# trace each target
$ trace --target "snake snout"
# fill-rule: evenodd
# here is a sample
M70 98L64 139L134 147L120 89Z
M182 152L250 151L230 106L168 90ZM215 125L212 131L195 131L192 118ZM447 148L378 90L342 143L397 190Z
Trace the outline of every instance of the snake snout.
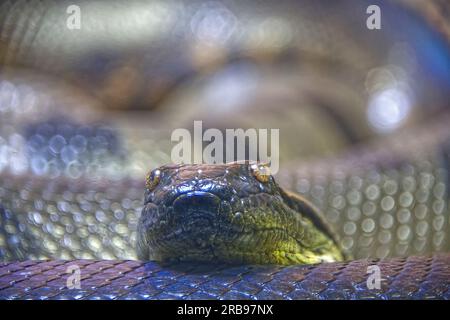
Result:
M221 201L219 197L211 193L200 191L194 191L183 194L179 196L174 200L173 205L174 211L176 215L187 222L189 218L208 219L213 219L217 216L219 209Z
M184 235L191 235L188 237L188 242L192 242L192 247L199 248L205 248L211 246L212 236L216 233L217 221L220 205L220 198L213 194L206 192L195 191L180 195L175 200L173 204L175 218L183 231Z

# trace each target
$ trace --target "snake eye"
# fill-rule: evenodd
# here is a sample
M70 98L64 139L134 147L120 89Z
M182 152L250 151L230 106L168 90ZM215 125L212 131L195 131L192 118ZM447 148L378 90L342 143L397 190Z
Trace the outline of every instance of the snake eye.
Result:
M261 164L252 164L250 167L252 173L255 178L259 181L263 183L265 183L269 181L270 177L270 169L267 165Z
M149 191L152 191L158 184L160 180L160 177L161 173L159 169L158 169L151 171L146 177L146 186Z

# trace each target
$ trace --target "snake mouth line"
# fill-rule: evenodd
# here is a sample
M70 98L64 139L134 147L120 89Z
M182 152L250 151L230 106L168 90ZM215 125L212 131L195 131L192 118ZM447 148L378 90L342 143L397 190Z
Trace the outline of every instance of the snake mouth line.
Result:
M240 236L263 235L272 235L272 238L290 238L296 241L300 241L296 235L289 232L287 226L276 220L271 221L272 227L268 227L260 224L258 217L254 216L248 223L245 222L246 218L242 217L249 214L254 209L258 209L254 206L248 206L244 208L233 210L226 210L225 207L232 209L229 201L221 199L217 194L203 191L192 191L180 194L176 197L171 206L161 212L159 220L164 222L159 225L156 222L152 229L155 230L159 229L157 241L174 241L186 234L200 234L208 232L214 235L226 234L231 238L235 238Z
M311 252L309 248L302 246L301 242L293 236L288 234L285 230L278 228L265 228L257 229L237 230L233 233L220 234L213 233L209 235L204 239L196 239L192 237L192 233L187 228L180 228L153 242L159 244L164 251L170 254L166 257L167 262L176 262L197 260L207 264L223 263L240 265L249 259L253 259L254 263L261 264L265 264L268 259L273 259L278 256L285 260L298 263L302 261L310 263L329 262L334 261L334 258L326 254L320 255L316 255ZM285 241L291 241L299 244L298 249L279 248L266 245L270 243L274 244Z

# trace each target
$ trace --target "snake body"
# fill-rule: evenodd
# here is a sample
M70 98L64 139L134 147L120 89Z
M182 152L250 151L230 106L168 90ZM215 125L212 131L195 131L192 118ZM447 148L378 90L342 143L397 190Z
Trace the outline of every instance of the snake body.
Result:
M100 3L80 3L86 24L78 33L66 29L66 3L31 1L1 4L0 55L2 66L1 91L3 95L0 124L0 259L0 299L40 298L44 299L207 298L264 299L382 298L448 298L450 293L448 192L449 178L448 114L443 112L394 135L374 141L366 147L349 147L343 156L332 156L300 162L296 156L284 164L275 178L263 183L254 177L247 165L191 166L166 166L161 168L158 185L147 184L147 193L141 170L131 170L135 154L158 154L161 139L154 130L154 140L135 139L136 129L126 141L133 146L131 151L121 147L119 132L91 120L89 106L142 109L160 103L169 91L198 70L208 71L223 64L223 55L242 56L270 64L279 57L306 61L331 78L340 75L350 87L359 88L362 73L379 64L384 38L346 37L340 40L329 34L346 34L349 25L336 21L334 11L321 3L304 2L302 20L292 14L292 3L265 4L271 15L280 12L280 18L264 20L261 27L272 32L234 39L223 26L208 34L208 13L218 14L225 25L239 26L251 34L250 18L262 19L249 5L229 3L230 9L218 3L195 2L192 7L181 1L166 3L153 2L147 14L151 25L141 29L150 32L127 38L98 13L106 8ZM317 105L345 131L342 139L336 135L336 143L364 141L368 128L347 125L338 114L327 111L330 100L337 105L358 102L328 89L327 82L316 81L325 91ZM68 268L72 264L81 270L81 289L67 288ZM368 266L379 266L383 281L380 289L369 289ZM439 20L433 8L448 6L435 0L431 6L416 4L429 20ZM196 19L180 27L168 12L175 12L181 16L186 8ZM144 169L169 161L162 154L160 159L144 158ZM158 128L159 118L146 118L143 127ZM449 39L444 9L439 32ZM204 266L204 261L240 263L232 267L225 264ZM184 31L171 38L166 36L174 25ZM313 88L302 103L318 100ZM309 27L307 16L317 17L317 29ZM145 260L169 260L169 264L134 261L139 257ZM123 5L115 2L111 14L124 11ZM171 121L183 112L167 109ZM55 77L62 74L67 85L61 87ZM149 47L138 47L145 37L151 39ZM288 27L301 22L298 35ZM129 19L139 21L139 15L131 9ZM333 8L342 13L349 8L344 5ZM128 6L132 9L146 6L137 2ZM295 44L293 52L284 45L290 41ZM334 81L337 91L349 92ZM266 113L250 111L250 118ZM375 39L380 40L380 48L370 43ZM97 30L110 30L98 38ZM129 53L120 46L136 48ZM129 25L118 17L126 31ZM107 118L101 112L94 120ZM301 197L288 194L285 190L297 193ZM186 62L187 50L193 56ZM261 264L295 264L291 266ZM291 39L280 36L291 33ZM205 114L214 114L212 107Z

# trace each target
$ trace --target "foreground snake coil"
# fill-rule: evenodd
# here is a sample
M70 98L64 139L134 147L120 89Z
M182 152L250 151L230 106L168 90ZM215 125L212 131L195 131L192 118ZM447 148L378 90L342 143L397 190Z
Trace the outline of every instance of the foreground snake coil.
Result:
M145 19L140 20L135 10L144 4L138 1L128 5L130 12L117 2L110 8L96 2L90 7L82 7L87 25L77 34L65 29L66 5L48 1L2 3L0 50L2 69L0 88L0 259L0 299L35 299L215 298L282 299L369 298L449 298L449 210L448 206L450 121L446 110L414 115L422 120L384 138L368 139L370 132L359 109L362 98L354 93L379 76L393 76L400 88L414 86L402 78L405 70L386 65L382 59L386 32L368 35L351 25L360 19L346 5L329 8L323 3L302 2L298 11L291 2L263 3L259 17L249 4L196 3L192 7L181 1L168 4L153 1ZM300 194L317 206L333 229L339 247L351 260L310 265L276 266L271 265L211 266L187 262L169 265L136 261L137 224L144 205L145 171L170 161L166 144L171 132L161 129L192 125L189 108L219 128L242 123L276 125L291 124L291 138L282 141L290 146L280 154L285 161L275 179L283 188ZM250 115L223 115L202 100L202 91L210 82L213 86L205 100L218 105L238 99L244 90L256 90L262 97L250 103L259 107L245 112ZM413 2L426 21L435 21L444 39L448 39L448 23L444 3L435 0L428 5ZM232 85L225 98L213 90L215 85L238 70L238 89ZM381 268L381 289L368 289L368 268L371 264ZM80 267L81 289L69 289L66 282L70 265ZM270 87L243 87L254 81L254 67L263 69L261 79L271 78ZM139 114L127 123L118 113L127 114L127 109L155 108L157 112ZM289 107L274 113L270 107L292 103L294 107L308 105L299 118ZM416 75L414 84L431 93L423 99L438 96L439 91L429 89L430 84ZM283 89L276 103L265 97L280 79ZM306 160L299 156L295 145L302 145L317 156ZM225 26L210 29L209 13L218 14ZM401 46L391 53L412 64L407 49ZM245 212L249 204L238 197L232 212ZM112 25L100 13L106 9L120 22ZM319 152L322 144L335 152L330 156ZM222 67L226 70L217 77L207 75ZM262 27L256 31L250 23L259 19ZM225 27L242 28L239 37ZM111 32L95 34L98 24ZM149 47L140 46L143 38L150 39ZM178 38L179 42L168 36L173 29ZM307 132L308 118L313 124L313 130ZM291 222L286 218L280 225L289 226ZM276 123L274 114L285 117ZM239 67L226 69L236 61ZM191 87L184 80L193 78ZM314 122L322 116L328 121ZM235 187L246 189L245 182Z

